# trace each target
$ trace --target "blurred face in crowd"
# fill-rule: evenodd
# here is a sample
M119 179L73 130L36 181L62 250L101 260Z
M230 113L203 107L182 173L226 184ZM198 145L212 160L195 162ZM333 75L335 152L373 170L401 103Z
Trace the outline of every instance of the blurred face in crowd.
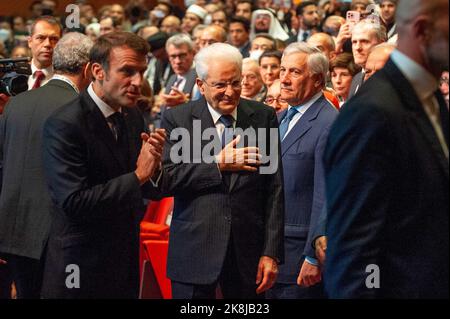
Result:
M306 41L308 45L317 47L320 51L324 53L330 61L335 58L336 54L333 47L331 43L333 40L329 38L330 37L326 34L322 33L317 33L313 35Z
M396 5L392 2L388 0L387 1L383 1L380 5L381 13L382 20L386 22L386 24L390 24L394 22L395 20L396 9Z
M252 15L252 7L250 3L239 3L238 5L237 3L235 15L238 16L242 17L250 21L251 21Z
M314 28L318 26L320 22L320 19L318 11L318 7L315 5L309 5L304 8L302 17L300 15L300 19L306 29L310 29Z
M11 58L16 58L31 57L31 54L29 48L22 46L18 46L14 48L11 53Z
M195 45L195 51L198 52L201 48L201 37L204 30L205 29L203 29L198 28L193 31L192 39Z
M364 14L366 11L366 5L362 3L356 3L352 5L351 8L352 11L357 11L361 14Z
M79 6L80 8L80 14L81 16L86 18L90 23L92 20L95 16L95 12L91 4L83 4Z
M275 80L271 86L269 87L267 95L265 100L265 104L270 106L274 108L277 113L279 113L283 111L289 107L288 103L281 98L281 81L279 80Z
M272 41L268 39L261 37L256 37L252 42L251 47L251 51L255 51L262 50L260 51L275 50L274 45Z
M307 54L298 52L300 53L292 53L282 58L280 74L281 88L281 96L289 105L294 106L306 103L308 101L321 90L321 85L316 83L321 83L319 75L312 75L309 70L307 63Z
M261 77L257 63L251 59L251 62L245 63L243 64L242 73L242 89L241 96L251 99L259 93L262 88L264 84Z
M42 4L40 3L35 3L31 8L31 13L33 18L36 18L42 15Z
M167 54L169 58L172 68L177 75L184 75L191 69L194 57L194 53L189 49L188 45L182 45L178 47L173 45L169 45L167 49Z
M236 63L229 61L214 61L209 65L207 78L203 81L197 78L197 84L201 93L210 105L221 114L231 114L237 106L239 102L241 93L241 73L240 69Z
M18 16L14 18L13 23L13 27L14 31L19 32L27 32L27 28L25 22L23 18L19 16Z
M200 24L201 21L199 17L192 13L188 12L184 17L182 20L182 24L181 26L182 32L190 34L197 25Z
M355 28L352 34L352 49L354 57L355 63L360 66L364 68L370 51L372 47L376 46L379 42L376 35L376 31L372 30L367 31L363 28Z
M269 14L258 14L255 19L255 31L257 32L261 32L266 33L269 31L271 22L271 18Z
M212 14L212 23L213 25L217 25L221 27L225 30L229 29L228 28L227 18L225 12L223 11L218 11Z
M143 75L147 68L147 60L145 55L139 54L127 46L116 47L111 50L110 57L109 68L105 69L101 64L95 62L92 66L92 72L95 79L94 85L94 89L98 96L117 111L121 107L134 107L141 96L141 90L143 82Z
M215 25L211 25L206 28L203 31L200 38L200 48L204 48L215 43L222 42L223 42L227 39L224 39L224 33L225 31L219 26Z
M245 45L249 40L249 34L246 30L243 24L239 23L231 23L229 29L229 36L230 42L233 46L237 47L241 47Z
M364 81L366 81L374 74L378 71L382 69L387 62L391 54L394 49L394 47L390 48L377 48L375 49L370 53L366 63L366 69Z
M180 31L181 23L180 19L178 17L174 16L168 16L162 20L161 26L160 29L162 32L171 33L175 33Z
M264 57L261 59L260 66L260 73L263 81L266 86L271 86L274 81L278 79L279 79L280 69L280 61L278 58L274 57Z
M125 13L124 9L121 5L115 4L111 6L110 15L110 16L114 18L119 22L117 23L121 24L124 22L125 18Z
M449 73L450 72L446 71L442 73L440 80L440 89L442 93L444 96L449 94Z
M34 63L37 68L42 69L49 67L52 63L53 51L56 45L60 38L61 30L58 25L53 25L45 21L39 21L35 26L33 34L28 38L28 45L31 50L33 58Z
M108 17L100 21L100 36L112 32L116 30L116 28L114 27L112 18Z
M346 68L338 67L336 67L332 70L331 75L331 80L333 85L333 89L334 89L337 95L345 100L347 99L349 94L353 77L350 71Z

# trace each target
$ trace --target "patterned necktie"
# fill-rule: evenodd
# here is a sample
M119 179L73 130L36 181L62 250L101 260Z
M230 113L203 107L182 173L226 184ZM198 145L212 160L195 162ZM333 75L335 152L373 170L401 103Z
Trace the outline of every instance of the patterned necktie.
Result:
M46 79L45 78L45 74L41 71L37 70L39 71L35 71L34 76L35 76L35 80L34 84L32 88L33 89L39 88L41 85L42 80Z
M292 119L298 112L296 108L292 107L291 107L288 112L284 119L282 121L279 128L280 130L280 136L281 140L285 140L284 139L289 127L289 125Z
M307 41L309 34L307 31L304 31L302 35L302 41L305 42Z
M221 141L222 143L222 149L233 140L233 133L234 135L233 128L234 118L230 115L222 115L219 119L219 121L223 123L225 127L222 133Z

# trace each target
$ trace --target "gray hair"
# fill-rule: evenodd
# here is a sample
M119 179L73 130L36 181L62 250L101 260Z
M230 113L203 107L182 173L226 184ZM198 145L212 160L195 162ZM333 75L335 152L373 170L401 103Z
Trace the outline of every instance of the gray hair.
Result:
M174 35L167 40L166 45L166 51L171 45L177 47L175 48L179 48L185 45L188 47L189 51L193 51L194 49L194 44L192 40L188 35L179 33L181 34L178 34Z
M298 53L302 53L307 55L307 64L309 72L313 75L320 75L322 79L322 83L325 87L328 72L329 68L329 62L327 57L317 47L311 46L306 43L302 42L297 42L289 45L284 51L283 58L288 55Z
M215 43L211 45L200 50L198 54L195 57L195 64L196 70L198 77L202 80L206 80L208 73L208 69L211 62L216 61L228 61L236 64L239 70L242 70L242 56L238 49L228 44L222 43Z
M387 31L385 27L380 23L374 23L369 20L362 20L355 25L352 32L352 37L356 30L361 30L365 32L369 32L370 31L374 32L375 35L379 43L388 41L387 40Z
M53 65L55 72L60 73L75 74L79 74L83 68L89 61L89 57L90 51L94 44L92 40L86 35L76 32L69 32L62 37L57 44L54 50L53 57Z

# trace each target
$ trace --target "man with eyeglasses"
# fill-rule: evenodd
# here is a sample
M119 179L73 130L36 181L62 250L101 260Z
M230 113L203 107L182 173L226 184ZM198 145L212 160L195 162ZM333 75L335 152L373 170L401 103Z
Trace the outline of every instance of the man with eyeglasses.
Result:
M270 106L274 108L277 113L278 114L282 112L287 109L289 105L288 104L281 96L281 81L278 79L276 79L269 88L268 91L265 101L265 104Z
M175 202L171 228L167 266L167 273L172 282L172 294L174 299L186 299L215 298L216 289L219 284L224 298L238 298L255 299L264 297L264 292L272 286L276 280L279 263L283 262L283 243L284 203L280 151L274 141L279 141L277 117L274 110L260 103L241 98L242 57L238 49L228 44L216 43L199 52L194 60L198 76L197 84L203 97L199 100L167 110L162 121L162 127L166 129L168 138L184 131L186 139L169 139L163 157L163 192L175 196ZM253 144L238 131L253 128L258 138L265 138L266 143ZM260 154L266 154L276 162L271 172L265 172ZM182 155L181 161L177 161L176 154ZM196 137L199 132L203 135L203 140ZM179 149L180 140L186 147Z
M28 80L28 88L29 90L38 88L46 84L53 76L53 68L52 63L53 51L62 34L62 29L61 27L55 18L48 16L44 16L35 20L31 27L31 33L28 39L28 45L32 53L32 58L31 67L32 73Z
M193 43L189 36L185 34L177 34L168 39L166 45L167 54L174 73L168 80L165 90L160 95L163 107L163 111L168 107L173 107L188 102L189 100L199 98L198 89L195 82L197 75L193 67L193 63L195 52Z

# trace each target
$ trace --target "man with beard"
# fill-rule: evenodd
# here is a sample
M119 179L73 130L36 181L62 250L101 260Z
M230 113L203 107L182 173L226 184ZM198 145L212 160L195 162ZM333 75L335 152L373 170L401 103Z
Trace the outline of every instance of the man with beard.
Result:
M328 243L324 279L328 296L332 298L449 298L449 153L448 149L449 125L449 114L444 100L438 89L438 81L443 69L448 68L449 50L449 2L445 0L409 0L399 2L397 21L399 36L398 49L393 52L385 67L368 80L360 91L341 113L331 131L324 157L327 192L327 208L328 218L327 229Z
M297 34L290 37L287 43L300 42L306 42L310 36L314 33L318 31L318 27L320 22L320 19L318 11L318 7L316 3L312 1L304 1L298 6L296 11L300 26Z

